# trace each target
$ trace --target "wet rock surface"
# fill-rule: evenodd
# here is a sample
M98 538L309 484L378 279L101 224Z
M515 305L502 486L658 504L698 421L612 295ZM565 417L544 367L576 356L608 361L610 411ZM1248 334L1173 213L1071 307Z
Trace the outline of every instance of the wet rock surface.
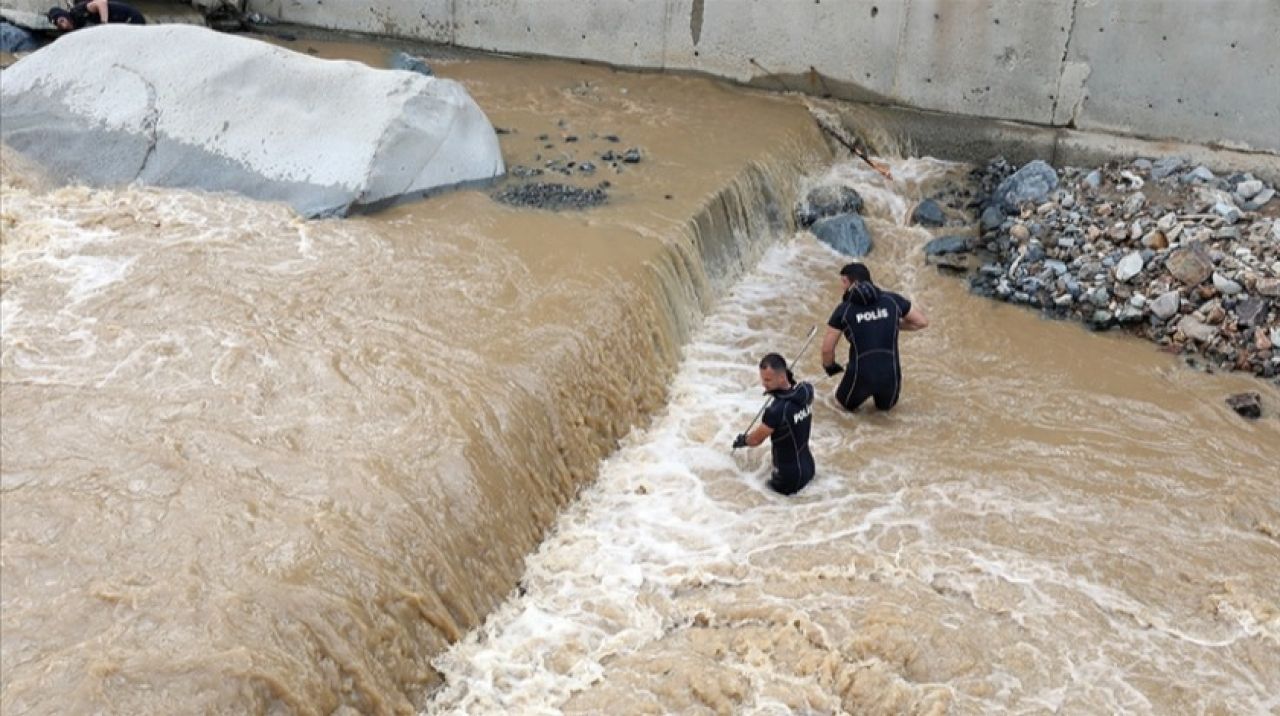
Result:
M1118 328L1149 339L1202 369L1245 371L1280 384L1280 240L1280 204L1271 185L1247 173L1218 174L1176 156L1112 163L1096 168L1053 168L1038 160L1019 169L998 158L971 172L969 186L951 199L952 208L966 211L978 237L939 237L924 247L932 265L944 254L948 268L955 268L957 253L972 258L969 283L975 293L1041 310L1052 317L1076 319L1097 330Z
M1244 418L1255 419L1261 417L1261 398L1259 394L1255 392L1247 392L1230 396L1226 399L1227 405Z
M850 213L820 219L809 228L819 240L841 253L854 258L863 257L870 253L873 247L872 238L861 216L855 213Z
M794 214L797 227L805 229L821 219L844 214L859 213L863 205L863 198L851 187L840 185L821 185L809 191L803 200L797 203Z
M802 200L798 201L793 210L793 216L797 229L808 229L815 237L835 250L849 257L858 258L868 255L873 249L872 237L860 213L864 203L861 196L854 188L840 184L823 184L810 189Z

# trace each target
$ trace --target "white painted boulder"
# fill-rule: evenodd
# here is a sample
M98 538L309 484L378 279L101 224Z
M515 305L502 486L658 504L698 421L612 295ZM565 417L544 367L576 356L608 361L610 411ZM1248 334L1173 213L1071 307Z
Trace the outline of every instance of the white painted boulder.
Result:
M458 83L405 71L373 69L354 62L320 60L254 40L196 27L173 25L137 27L114 25L75 31L7 68L0 84L0 140L44 166L58 180L113 186L136 181L151 185L237 192L257 199L287 202L305 216L340 215L459 184L487 181L505 172L496 134L483 112Z

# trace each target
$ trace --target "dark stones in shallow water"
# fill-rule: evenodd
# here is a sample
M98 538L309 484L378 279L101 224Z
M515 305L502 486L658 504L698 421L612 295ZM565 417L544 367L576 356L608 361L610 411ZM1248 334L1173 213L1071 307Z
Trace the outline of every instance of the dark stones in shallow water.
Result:
M818 220L843 214L859 213L863 205L862 197L852 187L825 185L812 189L803 201L797 204L795 211L795 220L798 228L806 228L814 224Z
M995 206L988 206L983 211L981 215L981 223L983 231L991 231L1000 227L1005 219L1005 214L1001 209Z
M536 208L556 211L565 210L581 210L601 205L607 202L608 196L602 188L584 188L556 183L542 182L533 182L508 187L492 195L495 200L512 206Z
M968 241L967 237L954 235L950 235L931 240L924 247L925 254L929 256L934 256L948 254L964 253L968 251Z
M1261 415L1261 406L1260 402L1261 398L1259 394L1255 392L1246 392L1229 396L1226 400L1227 404L1237 413L1243 417L1250 419L1258 419Z
M820 240L839 252L851 257L862 257L870 253L873 247L872 240L863 220L858 214L844 214L837 216L820 219L810 227L811 232Z
M935 201L931 199L926 199L918 204L913 211L911 218L912 222L919 225L937 227L945 225L945 217L941 206Z

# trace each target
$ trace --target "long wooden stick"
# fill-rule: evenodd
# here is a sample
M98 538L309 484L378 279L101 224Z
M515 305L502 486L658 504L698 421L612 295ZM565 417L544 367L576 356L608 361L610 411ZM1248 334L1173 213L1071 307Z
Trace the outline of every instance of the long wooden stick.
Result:
M866 150L851 143L839 132L820 119L815 114L815 119L821 128L849 150L855 155L888 180L893 181L891 172L886 165L871 160L867 155Z

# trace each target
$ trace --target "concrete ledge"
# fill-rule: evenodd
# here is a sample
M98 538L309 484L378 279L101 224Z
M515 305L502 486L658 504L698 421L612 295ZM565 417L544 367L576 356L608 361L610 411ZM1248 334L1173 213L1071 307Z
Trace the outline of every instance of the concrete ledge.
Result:
M382 0L359 4L303 0L249 0L249 9L286 21L337 29L448 42L469 48L599 61L627 67L693 71L764 87L783 87L815 95L1075 129L1169 138L1251 151L1280 152L1280 84L1272 80L1280 70L1274 39L1280 36L1280 4L1272 0L1237 0L1221 6L1191 7L1187 0L986 0L982 2L949 0L801 2L674 0L639 2L632 0L489 0L485 2Z
M879 153L921 154L962 161L981 162L1000 154L1018 164L1040 158L1055 165L1097 165L1109 160L1176 155L1186 157L1192 164L1204 164L1216 172L1245 171L1273 183L1280 183L1280 156L1262 152L1249 152L1182 142L1150 140L1109 134L971 117L912 109L843 102L813 100L814 104L839 116L845 129L863 138Z

